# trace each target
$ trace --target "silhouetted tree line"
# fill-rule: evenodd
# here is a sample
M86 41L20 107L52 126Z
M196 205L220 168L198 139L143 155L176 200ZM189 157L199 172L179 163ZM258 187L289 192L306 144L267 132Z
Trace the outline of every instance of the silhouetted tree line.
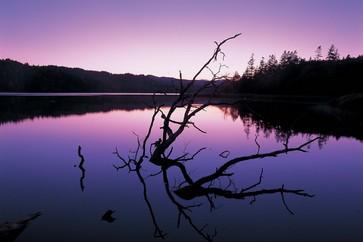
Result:
M299 57L297 51L284 51L279 59L274 55L270 55L266 61L263 56L258 66L254 64L256 61L253 54L248 62L247 68L239 81L238 90L242 93L273 94L300 95L318 95L335 96L363 92L363 56L352 58L349 55L341 60L336 46L332 45L328 50L325 60L323 58L321 45L315 50L315 57L308 60Z
M89 71L78 68L70 68L54 66L32 66L27 64L23 64L9 59L0 60L0 92L175 92L177 86L179 86L179 81L178 79L148 75L118 74L112 74L107 72ZM201 81L200 83L205 83Z

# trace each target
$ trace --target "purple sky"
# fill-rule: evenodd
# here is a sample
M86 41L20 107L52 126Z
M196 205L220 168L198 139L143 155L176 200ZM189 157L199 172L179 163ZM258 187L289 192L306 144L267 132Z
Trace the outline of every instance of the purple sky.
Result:
M222 39L241 31L242 36L230 43L224 50L227 55L225 62L230 68L225 71L231 73L235 71L242 73L252 52L256 54L256 59L273 53L279 56L283 50L297 50L302 57L308 58L314 55L314 51L318 45L322 45L324 53L333 42L343 56L349 54L356 56L363 53L363 1L353 0L257 0L253 1L233 0L162 0L106 0L102 1L90 0L64 0L60 1L38 0L2 0L0 4L0 58L9 58L32 64L46 65L50 64L121 73L151 74L163 76L177 76L179 69L183 71L185 77L191 77L210 54L214 47L213 41ZM208 77L207 72L202 77Z

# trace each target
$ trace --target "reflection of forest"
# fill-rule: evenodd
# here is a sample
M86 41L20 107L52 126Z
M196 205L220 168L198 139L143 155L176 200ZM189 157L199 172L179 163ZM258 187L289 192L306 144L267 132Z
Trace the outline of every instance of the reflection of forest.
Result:
M0 124L11 122L18 122L26 119L30 119L42 117L59 117L71 115L80 115L88 113L101 112L106 112L114 110L123 110L127 111L136 110L143 110L149 108L153 102L152 96L144 96L141 98L138 96L65 96L61 97L49 96L40 96L36 97L24 96L0 96L0 109L1 113L0 120ZM167 104L173 98L169 96L154 97L157 102L162 102Z
M340 109L329 104L309 104L303 103L297 104L266 102L257 102L245 101L235 106L221 106L220 109L234 120L240 119L244 125L246 134L249 135L252 128L255 129L257 134L262 132L264 136L268 137L274 134L277 141L284 142L288 136L299 134L313 135L313 134L327 137L332 136L336 138L345 137L352 137L363 141L363 116L362 112L353 111Z
M255 102L246 100L237 105L231 106L219 106L220 109L234 120L240 119L243 123L245 127L245 131L247 135L251 132L251 128L255 127L257 132L267 136L274 135L277 141L285 141L286 137L300 133L309 135L316 134L323 136L332 136L337 138L344 137L352 137L363 141L363 114L360 112L339 109L331 105L311 103L296 103L292 104L288 102L281 103L271 102ZM96 96L38 97L17 96L9 97L2 96L0 99L0 124L4 124L10 122L19 122L23 120L44 117L61 117L71 115L82 115L88 113L103 112L107 112L115 110L122 110L127 111L148 109L153 106L154 101L159 104L170 105L174 98L171 96L157 96L154 98L150 96ZM216 103L221 102L225 103L234 101L216 100ZM203 103L203 97L196 102Z
M162 104L165 106L169 106L175 98L175 96L167 95L169 96L160 95L156 96L148 95L139 96L135 95L115 96L104 96L100 95L98 96L0 96L0 125L9 122L19 122L23 120L44 117L61 117L71 115L82 115L88 113L103 112L107 112L115 110L131 111L134 110L143 110L152 108L154 104ZM195 101L199 103L205 102L208 98L199 98ZM224 101L226 100L218 99L218 101Z

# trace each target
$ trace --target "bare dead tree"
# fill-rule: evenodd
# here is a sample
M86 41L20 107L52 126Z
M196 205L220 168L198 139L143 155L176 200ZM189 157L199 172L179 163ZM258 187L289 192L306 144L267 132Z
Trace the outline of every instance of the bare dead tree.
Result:
M211 56L202 66L190 81L183 80L182 73L179 73L180 79L178 94L169 107L154 104L152 117L146 135L141 139L136 133L137 143L137 149L125 159L116 148L115 155L121 160L121 165L113 165L117 170L126 169L130 172L135 172L142 186L144 199L147 205L154 227L154 237L165 238L166 234L159 225L147 192L147 184L142 169L144 162L148 161L159 169L158 173L151 174L146 177L162 175L166 193L170 200L175 206L179 214L177 224L180 225L182 218L186 221L194 231L207 241L212 241L217 234L216 229L212 232L206 231L207 225L199 226L194 223L191 214L192 209L202 204L184 205L180 200L191 200L198 197L206 197L212 211L215 207L213 198L218 197L230 199L239 199L252 198L254 202L257 196L271 194L281 194L283 204L290 213L293 212L288 208L285 198L285 194L292 194L297 196L310 197L314 196L299 189L286 189L283 184L281 187L265 189L256 189L262 183L263 169L256 183L245 188L237 189L232 179L234 174L228 171L231 167L246 161L271 157L275 157L292 152L306 152L305 148L319 138L312 139L299 146L290 148L287 142L284 149L261 154L258 142L258 152L254 155L235 157L229 160L230 151L224 151L219 155L224 159L228 159L224 164L217 168L213 173L197 178L192 177L184 163L195 159L206 147L201 148L192 154L185 152L176 156L173 145L186 128L193 127L197 132L206 133L203 129L197 125L193 118L200 112L210 105L214 105L213 98L217 95L224 80L228 78L224 75L220 75L223 64L219 64L219 69L215 73L209 65L218 60L220 56L224 59L225 55L222 51L222 46L229 41L241 36L237 34L216 43L216 47ZM170 168L176 168L180 172L182 180L174 190L170 185L168 173ZM204 70L209 70L212 74L212 80L200 86L196 86L196 80ZM157 117L162 121L160 137L155 141L150 140L151 134L154 129ZM209 96L205 102L196 105L194 101L207 90L209 91ZM220 179L227 179L227 184L223 187ZM178 120L177 109L182 115Z

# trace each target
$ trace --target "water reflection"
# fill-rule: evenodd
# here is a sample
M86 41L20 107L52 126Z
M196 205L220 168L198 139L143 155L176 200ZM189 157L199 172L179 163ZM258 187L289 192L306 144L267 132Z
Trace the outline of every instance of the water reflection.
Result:
M1 113L0 120L0 124L4 124L10 122L20 122L27 119L50 117L63 117L71 115L80 115L88 113L103 112L107 112L115 110L125 110L125 111L150 109L153 104L154 100L167 104L172 102L173 98L172 96L153 96L148 96L35 96L0 96L0 107Z
M200 189L182 182L186 180L176 167L171 167L165 172L154 164L145 165L140 171L145 181L146 191L161 231L167 241L197 241L201 238L170 198L170 193L180 205L189 208L184 210L198 229L219 241L291 241L292 237L304 241L360 241L363 237L361 233L362 185L362 144L356 141L358 135L337 140L332 137L334 130L300 134L305 130L294 128L293 132L282 132L278 129L284 125L266 126L273 123L265 117L260 124L270 128L263 129L252 117L244 118L238 107L211 107L206 112L202 112L196 124L208 133L203 134L189 127L175 146L169 158L189 153L186 159L194 156L194 160L182 162L193 182L215 173L217 168L241 154L261 155L273 151L297 147L322 133L327 144L320 151L315 144L305 146L308 153L298 152L240 163L212 182L207 182ZM142 139L154 110L138 100L134 106L139 109L132 110L132 102L119 103L110 109L98 108L110 105L106 99L78 103L56 99L52 108L41 108L51 104L47 100L44 104L41 100L12 106L15 113L11 113L11 102L6 105L2 102L0 106L5 107L7 118L1 113L0 119L5 122L0 126L0 173L2 198L0 207L2 218L20 217L30 211L44 211L45 216L38 220L18 238L18 242L38 241L150 241L155 227L150 220L150 212L143 199L144 189L137 176L129 175L121 169L116 172L112 165L117 167L126 165L112 154L113 147L118 146L117 152L121 155L129 154L132 159L136 152L134 131ZM243 189L281 189L297 190L304 189L309 195L317 195L312 199L303 199L299 196L287 195L282 199L280 192L265 196L249 196L244 199L226 198L230 193L234 196ZM84 166L87 170L86 189L80 193L82 170L72 168L76 159L78 166L81 159L75 149L75 144L82 144L82 154L87 151ZM111 224L99 218L107 213L106 208L117 211L117 219ZM160 133L151 134L150 142L157 144ZM236 114L234 122L225 108ZM155 128L159 130L163 123L157 122ZM287 208L297 215L291 217ZM201 146L209 147L200 152ZM211 204L216 208L210 213ZM224 190L230 191L225 197ZM14 124L8 120L18 120ZM246 129L250 137L246 139ZM278 144L272 137L278 138ZM309 231L308 235L300 231ZM121 106L130 105L129 109ZM126 163L130 157L125 156ZM177 230L175 224L181 226ZM147 154L149 160L149 146Z
M307 152L308 146L321 138L319 137L309 140L295 147L289 147L289 135L284 142L284 149L280 149L264 153L260 153L260 146L256 138L255 141L259 149L256 154L245 156L237 156L229 159L217 167L214 172L197 177L191 176L191 172L184 163L189 162L198 162L197 156L207 148L205 147L199 148L195 153L190 154L185 150L181 155L177 155L174 148L179 138L184 132L186 128L193 127L199 132L204 134L207 133L196 125L196 121L192 118L207 106L203 104L197 105L191 102L178 107L178 99L168 109L163 110L161 105L155 105L149 126L145 135L141 138L135 133L137 140L137 145L135 151L130 153L126 159L116 150L115 154L122 163L120 166L114 166L117 170L122 169L127 169L129 173L134 172L142 185L143 191L143 196L149 211L154 229L154 238L165 238L167 233L162 230L151 201L149 197L148 185L145 178L152 176L157 176L161 175L166 193L171 203L175 205L178 213L177 226L179 228L182 218L203 239L210 242L214 240L217 235L217 229L211 232L207 225L197 225L194 221L192 214L194 208L202 206L202 203L195 203L196 198L205 198L209 205L209 209L211 212L216 209L215 200L219 197L237 200L252 198L250 204L254 203L257 197L270 194L280 194L283 205L290 214L294 215L294 213L289 207L285 198L287 194L311 198L314 196L306 192L302 189L295 189L285 188L285 185L275 188L260 188L263 176L263 168L257 182L251 185L240 188L233 186L235 174L230 171L232 167L250 161L272 157L278 157L283 154L288 154L294 152ZM146 174L143 170L145 162L149 162L159 169L158 173L150 174ZM151 135L155 130L157 119L161 119L162 125L154 142L152 142ZM170 184L170 179L175 179L175 174L168 172L173 169L176 169L181 179L173 188ZM230 151L223 151L218 155L225 159L229 157ZM185 201L194 202L190 205L184 203Z
M326 115L320 109L318 113L313 109L309 110L310 106L306 109L294 105L286 105L284 109L279 109L269 116L271 109L259 107L258 103L253 107L249 102L241 102L237 108L239 115L243 121L253 121L257 131L255 141L257 147L257 153L249 156L234 157L216 168L215 172L198 178L193 178L184 163L195 160L195 158L205 147L200 149L192 155L185 153L180 156L173 155L174 149L173 144L183 132L185 128L191 125L202 133L206 133L192 122L190 118L205 107L201 105L192 107L192 103L185 106L180 122L173 116L178 107L174 102L164 113L160 106L155 105L149 128L142 141L137 135L137 147L133 157L129 156L128 159L124 159L117 150L116 155L124 163L115 169L128 168L128 172L136 172L137 176L143 187L144 198L150 213L154 227L154 238L165 238L167 234L162 229L157 219L151 202L149 198L145 177L162 175L164 186L169 199L175 206L178 212L177 226L179 228L182 217L199 236L207 241L213 241L217 235L217 228L212 232L208 231L207 225L198 225L193 221L192 210L203 205L199 203L188 205L177 199L174 194L180 199L191 201L199 197L205 197L212 212L216 207L214 201L218 196L229 199L244 199L252 197L250 204L255 202L257 196L279 193L283 204L288 212L294 216L294 212L289 208L285 198L285 194L293 194L299 196L310 197L314 196L301 189L286 189L284 184L280 188L256 189L262 182L263 168L257 182L244 188L230 188L234 182L233 178L234 173L228 171L230 167L246 161L274 157L295 151L306 152L309 145L318 140L320 149L331 133L337 126L336 122L330 125L331 130L318 124L325 123L327 118L331 118L330 114ZM272 151L267 153L260 153L261 146L257 141L260 127L265 132L273 129L276 133L276 140L283 143L284 149ZM290 137L298 133L306 133L310 136L314 131L326 137L318 137L308 141L296 147L290 148L289 143ZM148 149L150 136L159 113L163 119L162 132L155 142L151 143ZM147 160L161 169L158 173L146 175L142 173L143 163ZM178 170L182 178L173 188L170 184L171 179L176 177L168 175L170 167ZM361 126L360 120L357 124L352 116L343 114L338 121L339 126L344 121ZM338 129L335 137L342 134L351 135L349 129ZM224 151L219 154L223 159L229 157L229 151ZM294 106L294 110L299 109L299 115L289 112L290 106ZM247 136L251 125L244 122ZM267 117L277 117L278 121L272 122ZM234 111L230 111L231 116L235 118ZM287 123L283 117L289 118ZM317 114L311 119L311 114ZM353 131L358 127L354 126ZM310 117L305 120L305 116Z
M147 108L147 104L151 99L146 97L144 98L139 98L131 96L109 96L99 96L89 97L85 96L75 97L30 97L26 96L20 97L16 96L14 97L0 96L0 107L1 113L0 120L0 124L4 124L10 122L20 122L24 120L31 119L49 117L63 117L71 115L79 115L96 112L106 112L114 110L126 110L145 109Z
M240 105L220 107L223 112L234 120L241 119L244 125L246 134L249 135L251 127L256 128L257 133L261 133L267 137L274 133L276 141L283 142L288 136L299 134L316 134L326 138L319 141L322 146L329 136L337 138L346 137L351 137L363 141L363 114L362 110L342 110L329 105L325 102L309 104L303 103L296 103L292 104L287 102L283 103L260 102L244 100L238 104Z
M15 221L0 223L0 241L3 242L11 242L15 241L22 232L27 228L31 221L32 221L38 218L41 214L40 212L36 212L38 213L31 214L26 217L23 218Z
M78 153L77 153L80 159L80 161L78 167L79 168L81 172L80 181L80 187L82 192L83 192L85 188L84 181L86 174L86 168L85 170L84 165L85 159L81 152L81 148L82 149L80 145L78 147Z
M277 142L283 142L290 136L298 134L317 135L325 139L318 140L322 146L330 135L335 138L346 137L351 137L363 141L363 112L359 111L340 110L330 105L327 101L323 101L314 103L281 103L254 101L248 100L244 100L237 105L229 106L218 106L219 109L223 111L225 115L230 117L234 120L241 120L244 125L246 134L249 135L251 127L256 127L257 134L261 133L266 137L270 137L273 133ZM65 117L71 115L83 115L88 113L107 112L118 110L128 111L137 110L151 110L154 104L163 104L165 107L171 105L174 98L173 96L164 96L157 96L77 96L42 96L38 97L24 96L0 96L0 108L1 112L0 121L1 125L11 122L15 123L30 119L52 117ZM218 98L216 102L234 102L236 101L226 98ZM195 102L200 103L206 102L207 98L198 98Z

